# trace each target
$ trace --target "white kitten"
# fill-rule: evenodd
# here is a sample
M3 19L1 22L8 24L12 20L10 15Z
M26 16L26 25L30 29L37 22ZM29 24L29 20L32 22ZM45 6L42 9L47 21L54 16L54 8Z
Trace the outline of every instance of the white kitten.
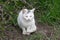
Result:
M21 10L18 16L17 21L19 26L22 30L23 32L23 34L29 35L30 33L35 32L37 28L36 28L34 16L34 12L35 8L31 9L33 10L23 9Z

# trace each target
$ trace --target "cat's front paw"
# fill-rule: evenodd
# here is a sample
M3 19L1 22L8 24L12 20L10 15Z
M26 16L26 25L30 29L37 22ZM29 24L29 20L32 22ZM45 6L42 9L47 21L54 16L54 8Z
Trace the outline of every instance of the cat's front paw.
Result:
M27 31L26 35L30 35L29 31L28 33Z
M30 32L24 32L21 34L26 35L30 35Z
M24 35L26 35L26 32L21 33Z

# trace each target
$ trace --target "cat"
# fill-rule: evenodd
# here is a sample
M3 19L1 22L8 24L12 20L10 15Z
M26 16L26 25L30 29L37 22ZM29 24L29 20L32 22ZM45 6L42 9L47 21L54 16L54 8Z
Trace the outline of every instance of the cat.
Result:
M19 26L22 30L23 31L22 34L26 35L30 35L31 33L36 31L37 29L36 25L35 25L34 12L35 8L34 8L30 10L26 9L22 9L19 13L18 18L17 16L17 21Z

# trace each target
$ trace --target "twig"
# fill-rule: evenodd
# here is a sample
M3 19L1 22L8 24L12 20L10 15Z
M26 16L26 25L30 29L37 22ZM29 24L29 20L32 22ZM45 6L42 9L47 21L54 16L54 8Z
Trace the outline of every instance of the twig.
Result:
M3 12L2 5L0 5L1 16L3 22L4 19L3 18Z

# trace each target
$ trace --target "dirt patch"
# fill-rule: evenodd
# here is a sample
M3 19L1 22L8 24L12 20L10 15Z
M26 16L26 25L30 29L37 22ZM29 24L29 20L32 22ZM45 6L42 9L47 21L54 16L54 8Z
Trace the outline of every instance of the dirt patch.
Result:
M28 38L32 35L34 34L34 33L30 35L29 36L23 35L22 34L21 29L14 26L8 26L8 28L7 26L3 32L3 36L1 38L0 36L0 40L24 40ZM50 26L39 24L37 24L37 31L35 33L41 33L49 37L52 37L53 35L53 30Z
M47 36L48 37L49 37L53 36L54 32L54 30L52 26L45 25L39 24L37 24L37 28L38 28L37 32L39 32Z

